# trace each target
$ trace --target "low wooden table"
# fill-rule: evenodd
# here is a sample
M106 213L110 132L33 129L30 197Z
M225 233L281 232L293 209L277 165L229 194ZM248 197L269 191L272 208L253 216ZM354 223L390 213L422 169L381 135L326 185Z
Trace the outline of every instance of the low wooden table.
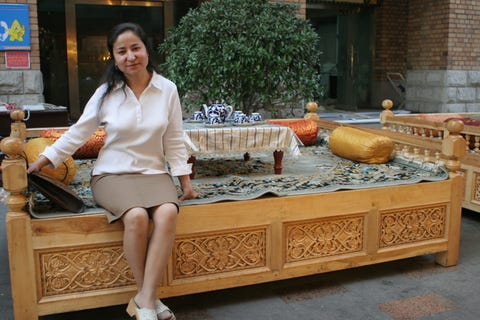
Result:
M299 146L303 144L290 127L268 124L260 124L248 126L235 126L227 124L222 127L208 127L201 123L194 123L184 122L184 133L185 143L191 156L189 162L193 164L191 178L193 179L195 174L194 167L197 155L228 156L243 155L245 161L249 159L251 153L258 152L273 152L274 160L274 174L281 174L282 170L282 160L285 151L291 156L296 156L300 154Z

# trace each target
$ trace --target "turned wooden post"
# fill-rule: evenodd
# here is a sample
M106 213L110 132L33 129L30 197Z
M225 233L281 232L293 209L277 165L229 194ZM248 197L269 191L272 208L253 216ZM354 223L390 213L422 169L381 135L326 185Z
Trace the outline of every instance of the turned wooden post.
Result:
M308 112L305 114L304 119L316 121L318 121L320 118L316 112L318 108L318 104L316 102L312 101L311 101L306 104L306 108Z
M460 134L464 127L464 123L457 119L452 119L447 122L446 127L449 133L442 143L442 153L446 159L446 166L449 171L449 177L452 182L452 198L450 206L450 218L447 223L448 227L447 229L448 245L447 251L436 254L435 258L436 262L444 266L452 266L457 264L458 260L460 241L461 218L462 210L462 202L465 183L463 173L460 169L461 164L459 159L465 155L466 151L466 141Z
M393 104L392 100L387 99L382 101L382 106L384 110L380 113L380 122L382 125L382 129L388 130L389 129L387 125L386 125L388 116L389 117L394 116L393 112L390 110L393 106Z
M11 135L3 139L0 144L0 148L6 156L1 164L2 172L3 187L8 194L5 202L7 206L6 227L8 245L9 263L12 295L15 319L38 319L36 288L32 241L30 219L28 212L24 210L27 203L27 198L25 194L27 187L27 183L26 161L22 156L26 134L26 127L23 121L25 115L22 110L14 110L9 114L14 122L11 125ZM26 239L26 241L18 241L21 239Z
M20 212L25 206L27 201L24 192L27 187L26 161L21 155L23 151L24 141L26 134L26 128L25 123L22 122L25 114L22 110L13 110L10 115L14 122L11 125L11 135L3 139L0 144L2 152L6 155L4 160L2 162L2 176L4 189L9 193L6 199L6 203L10 212Z
M466 141L460 133L463 130L464 126L463 122L457 119L452 119L447 122L446 127L449 132L442 145L442 152L447 158L446 166L450 171L452 173L456 173L460 168L460 163L459 158L463 157L466 153Z
M277 174L281 174L282 172L282 161L284 153L284 152L280 150L277 150L273 152L274 160L274 173Z

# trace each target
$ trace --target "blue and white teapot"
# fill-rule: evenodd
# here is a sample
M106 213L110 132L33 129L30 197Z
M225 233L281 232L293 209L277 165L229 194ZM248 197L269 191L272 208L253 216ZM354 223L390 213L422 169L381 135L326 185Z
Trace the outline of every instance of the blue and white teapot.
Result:
M218 115L223 123L224 122L230 117L233 112L233 107L229 105L227 105L223 103L216 102L207 106L206 104L203 105L204 111L205 114L207 118L212 116L213 115Z

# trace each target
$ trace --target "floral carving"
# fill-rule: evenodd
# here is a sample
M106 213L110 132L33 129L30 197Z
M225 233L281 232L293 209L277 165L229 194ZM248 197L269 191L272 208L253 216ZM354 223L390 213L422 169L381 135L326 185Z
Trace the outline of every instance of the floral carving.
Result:
M177 238L174 249L173 258L174 265L173 270L175 279L218 273L261 267L266 266L266 230L263 229L231 233L231 231L220 234L206 235L184 238Z
M474 184L473 188L473 201L478 202L480 202L480 174L475 173L474 175L473 184Z
M286 237L287 241L286 252L286 262L291 262L317 258L334 255L354 252L362 250L364 243L364 220L363 216L350 217L339 219L321 219L306 223L300 223L290 224L286 226Z
M122 244L113 246L90 248L78 250L71 249L67 251L55 252L41 252L39 258L42 276L42 292L44 296L48 296L101 289L111 288L131 285L135 284L133 276L124 257Z
M445 205L430 207L413 208L402 210L386 212L381 215L381 230L380 247L386 247L438 238L443 238L445 235L446 209Z

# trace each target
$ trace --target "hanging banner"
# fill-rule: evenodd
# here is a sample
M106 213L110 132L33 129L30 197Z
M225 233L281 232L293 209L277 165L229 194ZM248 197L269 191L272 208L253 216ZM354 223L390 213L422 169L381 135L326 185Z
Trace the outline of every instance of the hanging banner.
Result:
M30 36L29 13L29 8L28 4L0 4L0 51L15 50L30 50Z

